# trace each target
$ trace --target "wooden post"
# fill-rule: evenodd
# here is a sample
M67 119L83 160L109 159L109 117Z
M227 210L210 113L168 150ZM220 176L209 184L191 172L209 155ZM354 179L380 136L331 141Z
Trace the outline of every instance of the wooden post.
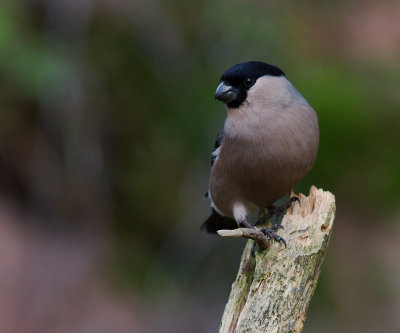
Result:
M306 318L306 312L315 289L323 260L327 249L335 214L335 197L329 192L324 191L313 186L308 197L299 194L301 204L293 203L292 207L284 217L282 223L284 230L279 230L278 234L287 241L287 249L280 243L273 242L265 251L255 251L255 260L250 254L253 241L249 240L243 253L238 274L231 291L228 302L225 308L219 331L221 333L273 333L301 332ZM223 237L246 237L246 230L237 229L237 232L220 232Z

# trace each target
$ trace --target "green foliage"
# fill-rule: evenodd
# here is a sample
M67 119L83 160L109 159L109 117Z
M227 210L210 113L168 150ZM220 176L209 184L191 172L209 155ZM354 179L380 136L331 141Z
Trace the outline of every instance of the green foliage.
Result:
M43 141L52 146L54 140L47 132L56 132L62 144L52 148L59 157L63 173L68 174L65 153L69 149L64 136L70 125L61 117L61 127L54 127L44 114L43 105L49 102L51 114L69 98L59 93L66 84L77 89L85 101L81 114L84 124L100 123L96 137L103 150L107 167L104 187L109 188L110 227L117 235L121 261L129 280L145 286L146 265L165 239L165 233L200 200L207 187L207 174L213 141L224 116L224 107L212 99L219 76L224 70L235 63L247 60L262 60L280 66L319 114L321 133L319 154L314 168L298 188L305 191L313 184L336 193L338 210L349 206L376 216L396 208L400 202L400 155L398 151L400 126L398 64L370 59L359 60L342 54L340 44L336 54L331 54L305 33L314 29L310 5L231 1L220 1L193 3L182 1L156 2L155 8L135 6L131 9L108 10L98 6L85 27L65 32L48 22L45 5L20 6L20 2L3 1L0 10L0 152L29 157L33 151L26 152L9 140L10 132L21 134L36 130L45 132ZM188 181L194 183L199 177L204 186L182 203L182 190ZM10 157L5 158L25 177L29 172L30 164L22 166ZM68 184L60 191L74 197L82 194ZM193 229L202 222L193 218ZM65 211L75 210L65 202ZM73 85L78 76L81 86ZM88 128L82 125L84 134Z

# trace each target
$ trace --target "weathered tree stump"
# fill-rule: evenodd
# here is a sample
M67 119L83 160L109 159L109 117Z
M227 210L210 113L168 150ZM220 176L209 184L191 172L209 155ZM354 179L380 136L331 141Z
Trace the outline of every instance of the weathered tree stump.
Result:
M243 253L238 274L231 291L228 302L225 308L219 332L224 333L244 333L301 332L305 321L307 309L315 289L323 260L327 249L335 214L335 197L329 192L324 191L313 186L308 197L299 194L301 204L293 203L292 207L284 217L282 223L285 229L279 231L279 235L287 241L287 249L280 243L272 243L265 251L256 251L254 260L251 254L252 239L247 244ZM243 237L256 239L261 235L253 235L248 237L249 229L237 229L229 232L223 231L219 234L228 237Z

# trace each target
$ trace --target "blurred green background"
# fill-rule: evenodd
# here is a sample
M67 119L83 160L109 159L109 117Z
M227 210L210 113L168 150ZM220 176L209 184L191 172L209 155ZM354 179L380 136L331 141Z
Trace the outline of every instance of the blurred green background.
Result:
M337 200L337 216L333 235L318 287L310 308L304 332L400 332L400 326L400 190L400 3L396 1L267 1L222 0L201 2L152 0L2 0L0 6L0 266L0 332L216 332L237 269L244 242L220 239L200 232L199 227L209 213L208 203L201 199L207 188L210 155L216 134L225 116L224 107L213 98L219 77L229 67L242 61L259 60L279 66L318 113L321 133L319 154L315 166L296 190L306 193L312 184L335 193Z

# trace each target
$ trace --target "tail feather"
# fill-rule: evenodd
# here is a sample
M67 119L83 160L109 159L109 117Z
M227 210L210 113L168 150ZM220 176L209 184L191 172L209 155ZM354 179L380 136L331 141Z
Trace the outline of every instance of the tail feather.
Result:
M212 210L212 213L208 219L202 224L201 229L202 230L206 229L205 230L209 233L217 233L218 230L224 229L228 229L230 230L238 228L238 224L235 220L221 215L214 210Z

